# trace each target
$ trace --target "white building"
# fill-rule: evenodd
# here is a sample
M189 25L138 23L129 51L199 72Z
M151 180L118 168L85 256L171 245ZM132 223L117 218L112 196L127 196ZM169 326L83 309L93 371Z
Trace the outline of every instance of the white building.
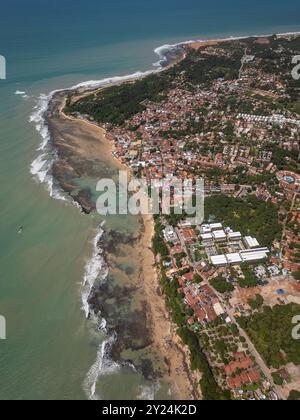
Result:
M241 232L229 232L227 236L229 241L232 241L241 240L242 236Z
M242 251L240 254L243 262L250 262L248 263L261 261L268 258L268 254L270 252L268 248L257 248L259 249L255 249L246 251Z
M213 256L211 258L211 263L215 266L219 267L223 266L239 264L246 262L250 263L257 262L265 260L268 256L269 250L268 248L257 248L259 249L248 250L242 251L238 253L234 253L230 254Z
M215 256L212 256L211 259L211 263L215 266L224 266L228 265L228 263L227 259L225 255L219 255Z
M227 240L227 237L224 230L217 230L213 232L213 235L214 239L218 242L222 242Z
M250 249L259 247L260 244L259 243L256 238L250 236L246 236L244 239L244 243L247 248Z
M225 314L225 311L223 307L219 301L218 303L214 304L213 307L214 310L217 315L217 316L221 316L221 315Z
M231 254L227 254L226 257L229 264L240 264L242 261L242 259L239 253L235 253Z
M172 242L174 243L178 241L178 237L173 227L171 226L167 226L164 231L164 236L166 241L168 242Z
M221 230L223 227L224 226L220 223L212 223L214 224L210 224L209 226L211 230Z
M203 234L211 233L211 229L209 225L202 225L200 229L200 233Z
M210 233L204 233L206 234L202 234L201 237L203 243L209 243L213 241L213 235Z

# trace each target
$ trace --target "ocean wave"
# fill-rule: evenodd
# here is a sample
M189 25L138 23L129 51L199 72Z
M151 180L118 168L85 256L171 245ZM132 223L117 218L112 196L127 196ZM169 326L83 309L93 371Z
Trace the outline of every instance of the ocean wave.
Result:
M89 400L101 400L100 396L96 394L97 381L98 381L100 377L106 375L118 372L120 370L121 366L111 360L110 355L111 346L115 343L116 338L113 334L99 346L95 363L91 367L86 376L84 383L84 390Z
M41 137L42 140L36 151L41 152L30 165L30 171L31 173L39 183L44 184L47 188L49 194L52 198L66 202L68 199L62 190L56 184L52 172L52 168L56 158L56 153L51 146L50 135L45 117L50 102L54 94L58 91L52 91L49 95L41 94L35 107L33 112L29 118L29 122L34 124L37 131Z
M108 275L108 268L103 255L103 251L99 244L104 234L104 222L99 226L99 230L94 240L94 247L92 256L86 265L85 270L82 289L82 308L84 311L87 318L89 317L90 313L90 309L88 301L96 281L105 281Z
M15 93L15 95L20 96L24 99L28 99L29 97L25 91L16 90Z
M188 41L187 41L175 44L166 44L159 47L154 50L155 54L159 56L159 61L158 61L154 63L153 64L154 67L158 67L163 70L164 66L168 63L168 53L173 52L175 52L178 47L190 44L194 42L196 42L192 40Z
M100 245L101 240L104 234L104 221L99 227L99 229L93 241L93 254L92 256L86 265L82 288L82 308L85 314L86 318L93 319L98 325L98 330L107 335L108 333L106 327L108 322L103 318L101 318L99 323L99 317L94 315L91 311L89 304L89 298L91 295L96 282L103 282L107 280L108 274L108 268L103 255L103 251ZM116 334L111 334L99 347L97 353L96 360L87 373L84 383L84 390L89 400L101 400L100 396L96 394L96 388L99 377L108 374L114 373L120 369L120 366L110 358L110 349L116 339Z

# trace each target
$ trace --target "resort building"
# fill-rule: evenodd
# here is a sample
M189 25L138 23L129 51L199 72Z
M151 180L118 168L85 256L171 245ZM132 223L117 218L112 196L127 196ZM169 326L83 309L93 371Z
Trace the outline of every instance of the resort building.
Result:
M270 252L268 248L257 248L259 249L254 249L250 251L241 251L240 254L241 257L243 262L256 262L261 261L268 258L268 253Z
M211 262L214 266L223 267L221 266L226 266L228 265L228 261L225 255L219 255L215 256L211 256Z
M210 229L214 231L215 230L221 230L223 227L224 226L220 223L214 223L209 225Z
M228 264L238 264L242 262L242 258L239 253L235 253L231 254L227 254L226 256Z
M223 242L227 240L227 237L224 230L217 230L213 232L213 236L216 241L219 242Z
M256 238L250 237L252 236L248 236L244 238L244 243L247 249L251 249L259 247L260 244L259 243Z
M239 232L229 232L227 235L228 240L231 241L237 241L242 239L242 234Z
M207 244L209 244L213 242L213 235L210 233L204 233L206 234L201 234L202 243L206 245Z
M202 225L200 228L200 234L204 234L211 233L211 229L210 225Z
M256 249L240 251L239 253L232 253L224 255L218 255L210 257L211 263L215 266L220 267L230 265L240 264L244 262L250 262L248 263L258 262L267 259L269 252L270 252L268 248L258 248Z

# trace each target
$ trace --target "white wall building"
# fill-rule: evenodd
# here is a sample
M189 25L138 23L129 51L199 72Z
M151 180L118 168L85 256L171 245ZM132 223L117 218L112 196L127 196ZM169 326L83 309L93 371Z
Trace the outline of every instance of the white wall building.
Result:
M226 241L227 237L224 230L217 230L213 232L213 236L216 241L221 242Z
M259 247L260 244L259 243L256 238L250 236L246 236L244 239L244 243L247 248L250 249Z
M229 232L227 236L228 238L228 240L233 241L240 240L242 239L242 235L241 232Z

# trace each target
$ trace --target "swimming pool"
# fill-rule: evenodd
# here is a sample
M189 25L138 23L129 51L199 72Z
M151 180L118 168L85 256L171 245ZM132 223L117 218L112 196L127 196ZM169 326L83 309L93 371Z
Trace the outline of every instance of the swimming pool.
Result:
M295 179L291 176L285 176L284 179L287 183L291 184L295 183Z

